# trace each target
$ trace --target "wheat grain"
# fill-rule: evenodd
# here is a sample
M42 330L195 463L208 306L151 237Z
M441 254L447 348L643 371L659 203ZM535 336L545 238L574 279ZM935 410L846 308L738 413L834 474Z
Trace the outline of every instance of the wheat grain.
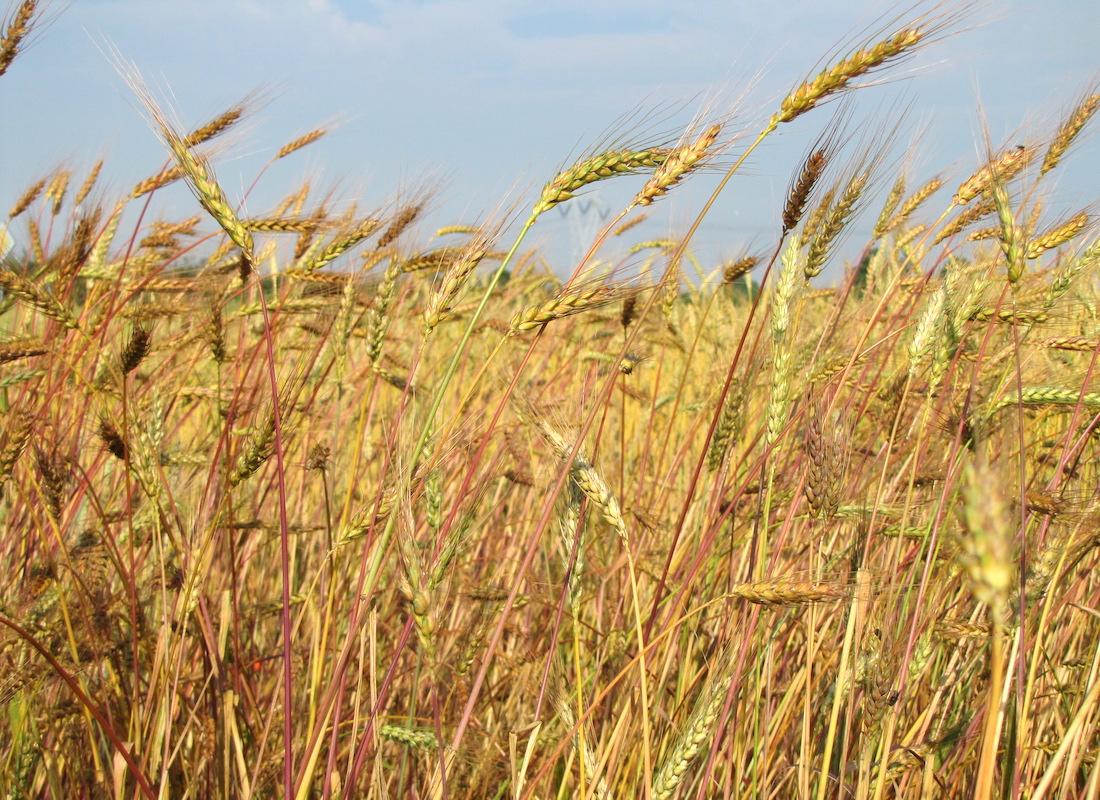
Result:
M308 259L301 259L298 268L304 271L312 271L325 267L344 253L371 236L378 227L380 221L375 218L368 218L351 225L342 232L334 235L329 244L313 253Z
M459 253L448 269L439 286L431 295L425 313L425 334L430 333L452 313L452 305L479 264L486 256L492 243L492 237L485 233L474 236L464 250Z
M806 452L810 462L804 487L804 495L814 515L821 520L827 520L835 516L840 505L840 490L843 483L845 466L847 460L842 438L838 435L825 433L823 416L815 413L810 419L806 439Z
M725 697L725 681L713 678L705 686L691 714L653 779L651 788L654 800L669 800L684 778L693 761L713 734Z
M80 324L69 309L64 305L49 291L33 281L9 269L0 268L0 287L8 294L23 300L39 310L46 316L59 322L72 329L80 329Z
M269 218L257 218L241 220L248 229L257 232L295 233L302 234L313 234L322 226L320 220L309 217L271 217Z
M896 179L887 197L873 231L873 238L877 240L884 236L887 231L887 225L902 199L907 185L906 175L903 171Z
M0 364L45 354L49 352L48 348L33 340L14 340L12 341L0 342Z
M67 170L60 170L48 184L44 194L45 198L51 201L51 212L53 216L57 216L60 212L62 205L71 177L71 172Z
M151 332L146 327L136 326L131 333L131 335L119 357L119 367L123 375L130 373L138 366L148 353L151 341Z
M1100 337L1079 336L1071 337L1060 336L1058 337L1050 337L1041 342L1040 347L1083 352L1092 352L1100 348Z

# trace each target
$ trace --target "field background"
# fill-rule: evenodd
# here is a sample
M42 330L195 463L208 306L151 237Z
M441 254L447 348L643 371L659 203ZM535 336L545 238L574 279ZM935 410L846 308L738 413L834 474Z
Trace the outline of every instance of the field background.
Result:
M256 214L219 177L221 146L254 111L251 98L196 124L182 124L133 69L121 69L167 160L120 194L101 189L110 163L59 167L11 194L0 282L0 556L9 567L0 581L0 695L5 711L0 786L9 797L1054 797L1099 796L1095 766L1100 667L1096 590L1099 323L1095 207L1060 199L1060 176L1077 169L1100 98L1095 81L1071 87L1057 119L984 144L958 175L905 158L909 130L887 110L871 129L845 101L949 36L966 36L967 8L942 7L852 36L762 113L708 102L680 129L656 134L629 115L526 198L472 224L434 225L432 185L404 188L368 207L302 182ZM815 130L774 207L774 231L716 262L693 244L715 213L704 191L677 236L643 237L640 222L703 177L716 199L747 170L757 149L795 125ZM628 186L622 203L566 272L530 243L549 214L610 184ZM16 80L24 45L51 32L36 1L11 6L0 43L1 80ZM322 126L281 145L255 174L256 182L330 133ZM171 186L188 188L188 214L160 218L155 198Z

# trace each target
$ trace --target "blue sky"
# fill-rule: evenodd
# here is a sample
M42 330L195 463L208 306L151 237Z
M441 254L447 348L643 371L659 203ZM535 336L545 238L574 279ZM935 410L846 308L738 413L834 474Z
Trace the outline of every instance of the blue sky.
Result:
M520 2L504 0L417 0L411 3L316 0L56 0L47 9L51 21L0 81L0 205L7 209L29 184L62 165L81 176L100 157L106 158L101 195L109 202L160 167L166 154L106 52L115 49L170 99L183 128L195 127L257 90L260 98L248 122L218 148L214 168L231 198L239 201L272 154L284 143L320 125L334 126L328 137L268 170L245 200L246 214L261 215L308 178L316 188L368 212L430 185L438 188L421 232L446 224L476 221L513 202L529 209L543 183L633 110L662 110L661 130L677 131L705 105L715 112L736 110L736 122L756 131L782 98L842 44L906 14L908 6L876 0L786 0L782 2ZM884 194L909 150L913 184L942 173L950 185L968 176L984 149L983 124L996 147L1047 133L1100 73L1095 37L1100 28L1100 4L1092 0L992 0L974 5L960 29L888 73L882 84L861 92L851 108L853 139L875 141L896 128L896 144L879 191ZM782 129L729 186L695 244L708 265L773 243L784 193L801 157L832 115L821 108ZM612 180L568 213L548 213L533 232L560 272L568 272L575 244L598 222L600 209L617 211L640 184ZM1056 178L1050 208L1080 209L1097 200L1100 148L1087 135ZM718 178L717 172L697 178L660 202L638 238L675 236L686 228ZM174 186L154 199L155 217L191 216L194 205L184 186ZM879 208L873 201L852 236L869 231ZM947 189L930 207L938 213L951 198Z

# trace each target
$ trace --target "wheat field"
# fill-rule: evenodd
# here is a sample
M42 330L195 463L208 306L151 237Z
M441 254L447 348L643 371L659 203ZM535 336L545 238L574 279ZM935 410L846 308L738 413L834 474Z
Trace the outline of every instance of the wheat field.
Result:
M704 113L677 135L599 147L563 167L514 219L426 229L429 191L339 213L305 184L261 216L246 216L218 182L215 140L249 114L247 101L187 131L130 76L171 161L122 197L106 201L96 189L102 162L79 174L62 167L6 199L12 246L0 265L0 663L0 790L9 798L673 798L1100 797L1098 772L1100 455L1100 239L1091 207L1061 216L1045 212L1100 102L1095 83L1066 99L1065 117L1023 141L993 142L965 174L901 169L886 151L851 153L837 101L958 28L963 14L943 9L857 41L835 62L802 77L748 138L731 130L729 110ZM821 136L796 165L771 240L724 264L702 264L691 246L710 203L678 239L634 241L635 223L703 169L735 182L757 147L787 125L820 126ZM637 191L566 277L522 243L542 215L602 181L632 181ZM182 180L195 196L192 218L122 223L163 187ZM24 0L4 20L0 72L4 76L44 14L40 2ZM858 218L873 230L850 261L837 255ZM320 127L271 156L289 159L327 132Z

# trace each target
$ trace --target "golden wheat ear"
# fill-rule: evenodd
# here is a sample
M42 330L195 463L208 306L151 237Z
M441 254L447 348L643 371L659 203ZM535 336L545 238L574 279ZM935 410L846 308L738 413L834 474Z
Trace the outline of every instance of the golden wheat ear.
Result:
M8 23L0 40L0 75L4 74L24 46L37 21L34 16L40 11L38 0L24 0L17 9Z

